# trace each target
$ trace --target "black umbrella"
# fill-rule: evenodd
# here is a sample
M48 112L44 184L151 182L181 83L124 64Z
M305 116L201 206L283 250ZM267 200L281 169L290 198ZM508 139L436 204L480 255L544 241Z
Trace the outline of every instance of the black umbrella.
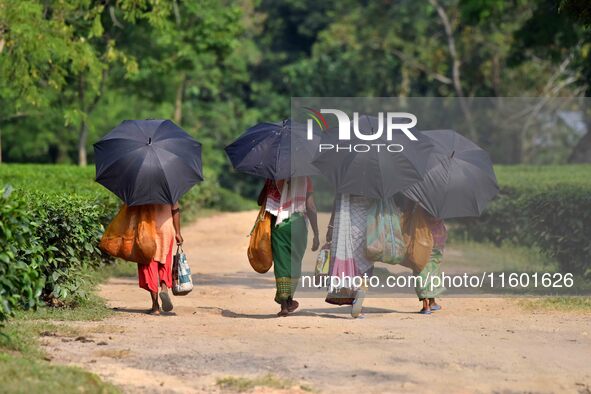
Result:
M495 197L499 190L491 160L487 152L471 141L452 130L431 130L422 133L432 140L435 147L430 168L422 181L408 188L404 193L409 198L420 203L426 210L434 216L440 218L479 216L491 200Z
M276 123L260 123L250 128L236 140L225 148L226 153L235 169L240 172L276 180L298 176L315 175L319 172L311 163L317 149L320 138L317 128L313 130L312 139L308 140L307 129L304 125L288 120Z
M96 168L96 180L119 197L129 206L148 204L173 204L194 185L202 180L201 144L195 140L170 120L125 120L94 145Z
M338 192L365 196L370 198L385 199L421 180L427 168L427 162L433 146L429 139L416 133L417 141L410 140L407 136L400 131L393 131L391 140L387 140L387 134L384 129L381 138L371 141L359 139L352 131L350 140L340 140L338 129L329 129L323 136L320 143L321 150L312 162L333 184ZM359 131L364 134L371 134L379 128L378 118L363 115L358 119Z

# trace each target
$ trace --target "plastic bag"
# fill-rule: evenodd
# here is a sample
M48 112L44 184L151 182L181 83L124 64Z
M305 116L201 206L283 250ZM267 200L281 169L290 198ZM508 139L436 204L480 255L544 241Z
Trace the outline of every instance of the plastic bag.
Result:
M372 206L368 214L367 227L367 258L373 261L380 261L384 263L393 264L401 263L404 257L406 251L406 247L402 232L401 223L401 213L391 200L378 200Z
M328 277L331 259L331 253L330 248L324 247L319 251L317 258L315 269L316 283L323 283L323 278Z
M175 296L179 296L186 295L192 291L193 285L190 268L187 262L186 256L180 244L173 259L172 280L172 291Z

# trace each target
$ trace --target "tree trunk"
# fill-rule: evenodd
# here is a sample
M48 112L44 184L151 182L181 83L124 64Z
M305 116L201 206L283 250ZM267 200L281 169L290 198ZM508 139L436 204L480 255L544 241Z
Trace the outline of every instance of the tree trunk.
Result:
M78 162L79 166L87 166L87 154L86 145L88 137L88 129L86 121L82 121L80 128L79 134L78 153Z
M460 69L461 65L461 61L456 49L455 40L451 23L445 9L441 6L437 0L430 0L430 4L434 6L443 25L448 44L448 48L452 62L452 82L457 97L458 97L460 108L466 120L470 135L474 142L478 142L478 135L475 129L472 115L461 84L461 73Z
M182 110L184 94L186 82L186 77L184 73L181 76L181 80L177 88L176 95L175 104L174 121L177 125L181 125L183 115Z
M568 160L569 163L591 163L591 109L583 109L583 115L585 123L587 130L586 134L580 139L573 149L570 156Z
M80 126L78 142L78 165L82 167L87 165L87 160L86 143L88 136L88 130L87 126L86 119L82 119ZM79 106L84 112L85 106L85 90L84 79L81 75L79 78L79 87L78 92ZM86 117L87 115L85 110Z
M591 132L587 132L581 139L574 148L568 160L571 163L591 163Z

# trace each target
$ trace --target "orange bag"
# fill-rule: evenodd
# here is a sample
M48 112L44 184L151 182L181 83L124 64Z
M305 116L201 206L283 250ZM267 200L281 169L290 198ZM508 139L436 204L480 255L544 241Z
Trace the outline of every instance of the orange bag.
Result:
M254 226L250 234L250 241L247 253L251 265L254 270L259 273L266 273L271 268L273 261L271 241L271 215L265 209L265 203L261 207Z
M434 243L429 224L429 218L427 213L422 207L418 206L413 211L402 214L402 229L404 242L406 245L406 253L401 264L412 269L416 273L420 273L429 261Z
M149 264L156 252L156 232L155 211L153 205L148 205L128 207L127 205L123 205L102 236L99 247L102 251L112 256L141 264Z

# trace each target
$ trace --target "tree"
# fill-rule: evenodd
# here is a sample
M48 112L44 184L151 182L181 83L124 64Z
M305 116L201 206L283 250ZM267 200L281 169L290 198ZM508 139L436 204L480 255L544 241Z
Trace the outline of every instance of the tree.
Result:
M62 14L58 14L54 17L48 18L46 8L39 1L20 1L0 0L0 82L0 99L2 103L0 107L0 136L5 123L14 119L30 116L36 111L47 108L54 94L66 84L67 66L70 62L79 61L80 57L73 44L72 30L68 28Z
M547 85L546 94L555 96L564 95L564 88L573 86L574 96L591 96L591 5L588 1L572 0L544 0L537 3L532 15L515 34L516 39L513 49L512 64L522 64L532 59L541 57L549 59L558 66L558 74L552 75ZM591 108L586 108L583 113L586 119L587 132L572 149L569 159L570 162L591 162Z

